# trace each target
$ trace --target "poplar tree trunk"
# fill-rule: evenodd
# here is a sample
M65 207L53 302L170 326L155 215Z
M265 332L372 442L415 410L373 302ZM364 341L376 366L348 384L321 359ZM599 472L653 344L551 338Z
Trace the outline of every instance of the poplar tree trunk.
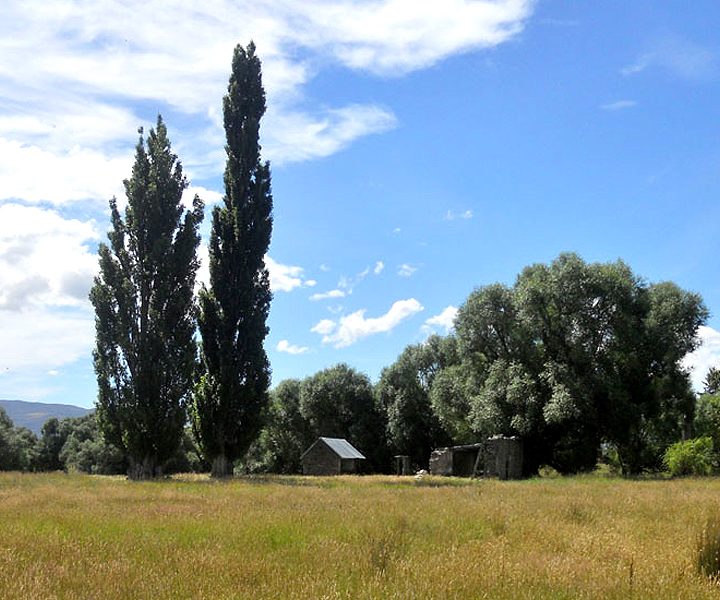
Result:
M132 480L146 480L153 479L160 476L162 473L162 469L158 466L156 457L150 456L145 456L142 461L136 461L130 458L130 465L128 471L128 478Z
M227 458L226 454L222 454L212 459L211 472L211 477L216 478L221 478L228 477L233 475L233 465Z

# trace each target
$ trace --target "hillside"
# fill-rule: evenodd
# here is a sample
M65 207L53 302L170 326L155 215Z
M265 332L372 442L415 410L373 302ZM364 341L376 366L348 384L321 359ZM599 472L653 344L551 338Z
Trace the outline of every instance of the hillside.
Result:
M0 399L0 405L6 412L16 426L21 427L26 427L35 433L39 434L43 425L49 418L54 417L61 419L71 417L82 417L93 410L70 405L62 404L51 404L13 400L4 400Z

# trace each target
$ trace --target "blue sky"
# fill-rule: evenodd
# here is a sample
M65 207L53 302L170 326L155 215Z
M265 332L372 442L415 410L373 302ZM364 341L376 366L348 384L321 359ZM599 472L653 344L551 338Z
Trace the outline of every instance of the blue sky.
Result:
M588 261L624 260L650 282L670 280L703 296L713 316L699 332L704 346L687 360L697 384L711 365L720 363L720 284L717 261L720 233L720 6L716 1L662 2L394 0L218 1L199 9L182 2L25 2L10 0L0 12L0 397L92 406L96 393L91 357L95 325L87 294L97 268L96 251L108 228L108 199L115 194L122 201L122 179L129 176L137 126L151 126L160 111L193 188L210 206L221 198L224 158L221 107L234 44L255 40L262 63L269 108L262 129L263 154L272 164L276 220L268 260L274 293L267 346L275 383L289 377L303 377L342 361L376 378L405 346L450 329L454 312L474 287L498 281L510 283L526 264L550 261L562 251L576 251Z

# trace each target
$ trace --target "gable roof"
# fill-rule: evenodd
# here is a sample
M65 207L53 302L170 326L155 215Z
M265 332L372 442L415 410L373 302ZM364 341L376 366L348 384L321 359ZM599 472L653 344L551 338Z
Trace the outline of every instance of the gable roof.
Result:
M315 443L310 446L301 457L301 459L308 453L311 448L315 446L318 442L322 442L326 445L342 459L366 459L363 455L345 439L341 438L320 437Z

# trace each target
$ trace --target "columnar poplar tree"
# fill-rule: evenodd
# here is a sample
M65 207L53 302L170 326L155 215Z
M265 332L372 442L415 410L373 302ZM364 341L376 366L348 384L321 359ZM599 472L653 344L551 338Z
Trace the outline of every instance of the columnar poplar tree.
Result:
M225 189L224 204L214 208L209 249L210 289L201 288L199 324L202 340L201 358L204 369L194 397L193 423L195 434L207 460L212 464L212 476L221 477L231 474L234 460L242 456L259 432L262 408L267 404L270 370L263 343L268 331L266 324L271 298L268 273L264 261L272 230L272 201L269 164L260 161L259 124L265 110L265 96L261 79L261 66L252 41L246 49L235 47L228 92L223 101L227 159L224 177Z
M196 252L199 241L198 227L203 218L203 203L195 196L192 211L185 211L180 201L187 183L176 155L172 153L165 126L159 115L155 130L151 130L146 143L141 128L131 178L124 181L128 204L122 219L115 198L110 201L112 228L108 235L109 245L101 244L99 248L100 272L89 295L96 311L96 346L94 360L99 390L97 408L100 425L107 440L122 449L129 459L131 478L151 478L161 473L163 465L178 449L186 418L186 406L192 389L197 350L194 340L194 285L198 263Z

